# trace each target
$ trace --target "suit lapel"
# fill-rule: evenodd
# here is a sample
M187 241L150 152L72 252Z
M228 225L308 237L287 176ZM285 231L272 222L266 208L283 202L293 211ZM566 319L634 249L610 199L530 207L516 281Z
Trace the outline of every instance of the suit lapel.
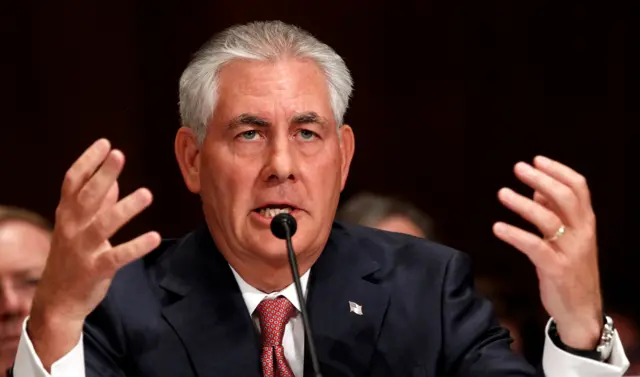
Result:
M198 377L241 377L261 376L260 353L258 336L234 277L226 261L217 250L207 228L204 227L185 238L161 264L164 276L160 278L160 286L171 293L172 301L163 308L163 316L180 338L188 352L192 365ZM331 236L322 254L314 265L310 276L307 306L321 369L324 375L333 377L350 376L367 376L389 300L389 292L382 286L377 284L373 277L380 266L353 242L345 231L335 224ZM305 376L312 376L312 366L305 346ZM360 306L362 314L350 309L350 302Z
M335 225L331 236L325 249L312 269L310 279L307 306L321 370L324 376L367 376L369 368L389 300L389 293L385 288L375 283L371 277L379 268L379 264L369 257L366 250L360 250L339 225ZM313 376L312 366L308 354L308 347L305 347L305 376ZM350 309L350 301L354 307Z
M219 376L261 376L260 359L257 334L240 291L233 275L226 261L216 249L206 227L193 233L183 241L168 259L163 263L168 271L159 284L179 298L163 309L163 316L179 336L187 350L194 369L198 377Z

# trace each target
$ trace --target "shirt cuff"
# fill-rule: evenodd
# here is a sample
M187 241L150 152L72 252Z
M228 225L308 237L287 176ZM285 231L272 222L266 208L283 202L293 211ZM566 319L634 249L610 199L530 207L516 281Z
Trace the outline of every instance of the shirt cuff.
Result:
M50 375L44 368L39 358L27 333L26 327L28 318L23 323L22 332L13 369L13 377L85 377L83 339L82 334L77 345L68 353L52 364Z
M543 369L546 377L620 377L624 375L630 364L626 356L621 342L618 335L617 331L614 332L612 353L608 361L602 362L574 355L558 348L553 342L549 335L549 328L552 320L550 319L545 329L545 341L543 357Z

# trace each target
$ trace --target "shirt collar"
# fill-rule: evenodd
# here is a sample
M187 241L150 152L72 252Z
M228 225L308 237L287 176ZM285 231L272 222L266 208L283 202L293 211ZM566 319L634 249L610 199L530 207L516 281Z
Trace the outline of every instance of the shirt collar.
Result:
M275 298L279 296L283 296L289 300L300 313L301 310L301 306L297 295L295 286L293 283L287 287L280 291L271 293L268 294L257 289L248 284L236 271L232 266L230 266L241 292L250 315L253 315L253 313L259 304L266 298ZM309 270L300 277L303 294L306 297L308 279L309 278L310 270Z

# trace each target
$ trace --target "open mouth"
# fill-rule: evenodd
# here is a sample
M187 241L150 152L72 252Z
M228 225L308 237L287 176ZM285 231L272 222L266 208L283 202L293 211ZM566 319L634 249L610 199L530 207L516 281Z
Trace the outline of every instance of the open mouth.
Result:
M264 217L268 218L272 218L276 216L281 213L292 213L298 209L288 204L269 204L255 209L253 211Z

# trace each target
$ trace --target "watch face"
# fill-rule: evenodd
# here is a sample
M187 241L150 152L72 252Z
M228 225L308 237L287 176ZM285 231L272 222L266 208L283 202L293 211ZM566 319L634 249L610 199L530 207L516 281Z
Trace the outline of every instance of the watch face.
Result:
M603 331L600 342L596 350L600 355L601 361L605 361L609 358L612 351L613 345L613 340L615 332L613 325L613 321L609 316L605 317L605 322Z

